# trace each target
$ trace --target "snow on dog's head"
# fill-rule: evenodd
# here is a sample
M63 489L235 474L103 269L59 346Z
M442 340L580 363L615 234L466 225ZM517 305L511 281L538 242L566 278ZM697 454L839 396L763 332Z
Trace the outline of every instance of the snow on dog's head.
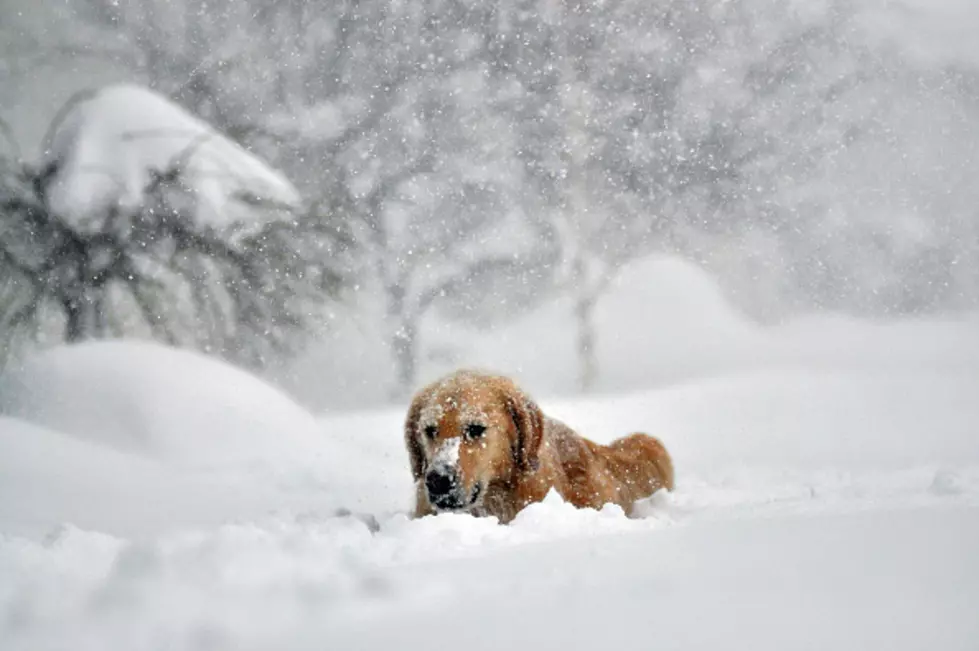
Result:
M457 471L459 464L460 447L462 440L459 436L447 440L443 440L438 446L432 459L431 466L437 468L445 468L453 471Z
M478 511L492 482L511 479L518 470L535 466L540 439L532 434L540 429L532 425L538 422L528 412L528 402L508 380L464 370L423 388L414 398L405 425L405 438L419 497L435 511Z

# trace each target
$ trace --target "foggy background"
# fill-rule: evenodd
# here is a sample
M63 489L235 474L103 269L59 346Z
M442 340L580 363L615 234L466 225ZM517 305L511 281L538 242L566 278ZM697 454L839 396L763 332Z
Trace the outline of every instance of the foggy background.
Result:
M562 392L636 387L667 380L656 373L671 349L724 357L762 328L812 314L878 320L963 317L977 308L979 282L979 9L968 1L860 2L753 0L418 2L399 1L91 0L20 2L0 0L0 118L4 125L0 283L1 358L11 363L38 344L118 336L146 336L204 350L255 369L316 407L349 407L398 399L440 370L475 362L535 379L538 389ZM201 119L284 175L302 198L294 205L243 202L260 213L216 227L201 218L201 203L183 205L163 180L148 182L143 203L106 211L103 226L86 227L51 199L92 130L112 121L99 107L72 121L58 112L78 91L123 82L139 84ZM195 263L179 269L173 253L185 242ZM145 260L158 235L169 243ZM98 266L103 255L127 264ZM242 224L280 224L254 231ZM673 368L691 362L677 353Z

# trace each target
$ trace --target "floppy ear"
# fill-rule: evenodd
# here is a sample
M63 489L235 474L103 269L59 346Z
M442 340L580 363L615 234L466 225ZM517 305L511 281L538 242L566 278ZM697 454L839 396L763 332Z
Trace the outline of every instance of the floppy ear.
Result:
M523 392L515 386L509 386L504 391L504 398L510 417L514 424L516 433L515 450L515 459L519 470L526 471L536 471L539 467L539 454L543 436L543 415L538 405Z
M423 472L424 460L423 451L417 435L420 416L422 408L422 396L418 395L413 400L409 409L404 425L404 438L410 461L411 471L416 482L421 479Z

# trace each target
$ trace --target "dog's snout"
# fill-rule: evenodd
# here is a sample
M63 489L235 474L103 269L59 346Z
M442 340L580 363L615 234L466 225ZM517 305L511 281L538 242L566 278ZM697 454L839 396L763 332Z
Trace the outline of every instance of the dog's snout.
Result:
M458 482L457 478L451 470L436 469L429 472L426 477L426 487L430 496L434 498L445 496L450 494L457 488Z

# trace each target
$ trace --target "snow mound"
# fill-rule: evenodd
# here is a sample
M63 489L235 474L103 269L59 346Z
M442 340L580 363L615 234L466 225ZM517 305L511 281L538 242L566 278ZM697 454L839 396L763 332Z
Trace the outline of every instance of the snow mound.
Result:
M362 431L355 421L339 421L326 427L280 391L244 371L200 354L147 342L115 341L79 344L51 349L0 375L0 533L37 536L63 523L123 536L155 535L282 513L331 516L342 510L358 514L408 509L412 483L403 451L388 455L360 442ZM400 441L400 425L394 420L381 433Z
M0 530L7 534L38 535L64 523L74 523L78 526L130 533L158 529L161 522L200 523L218 521L234 513L234 503L242 494L214 476L180 476L160 461L126 453L13 418L0 417Z
M148 342L124 341L105 341L58 347L42 352L0 376L0 412L65 433L77 439L155 457L198 463L253 459L265 461L286 455L302 456L314 453L321 434L316 420L283 393L250 374L218 360L191 351L179 350Z
M645 384L665 382L731 367L746 356L744 351L758 348L762 338L759 328L735 308L721 290L716 280L705 270L678 257L653 256L628 265L617 278L611 291L603 298L596 311L596 329L600 334L598 355L605 375L605 387L641 386Z
M105 219L108 210L116 206L132 211L141 205L152 172L171 169L176 161L183 161L184 182L196 193L198 224L220 227L249 218L245 205L235 198L247 197L296 207L301 203L298 191L284 176L202 121L153 91L139 86L122 84L104 87L71 106L46 143L41 165L55 169L46 197L52 210L81 229L89 228Z

